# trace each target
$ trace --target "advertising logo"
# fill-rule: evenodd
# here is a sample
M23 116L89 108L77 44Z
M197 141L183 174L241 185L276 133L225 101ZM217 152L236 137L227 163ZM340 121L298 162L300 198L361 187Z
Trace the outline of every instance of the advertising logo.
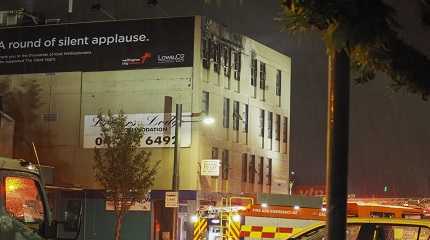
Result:
M128 66L129 65L136 65L143 64L149 60L150 58L151 60L152 54L149 52L144 52L144 54L138 58L131 58L123 59L122 61L122 65Z
M165 64L166 63L183 63L185 60L185 54L181 53L177 53L179 54L163 55L157 55L157 63Z

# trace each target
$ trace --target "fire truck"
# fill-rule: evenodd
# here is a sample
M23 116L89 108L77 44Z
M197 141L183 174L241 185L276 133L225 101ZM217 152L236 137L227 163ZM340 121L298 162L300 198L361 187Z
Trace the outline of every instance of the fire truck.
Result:
M74 221L77 219L72 219L66 217L65 221L59 222L52 219L46 193L44 189L44 184L39 171L39 167L27 161L0 157L0 240L32 240L59 239L57 226L67 224L71 224L72 220L74 224L78 224L75 236L69 239L77 239L80 227L80 221Z
M229 205L218 207L206 207L199 210L192 220L194 223L194 235L193 240L215 240L262 239L285 239L311 225L325 221L326 217L326 209L323 203L320 208L310 207L303 207L298 205L288 206L270 206L264 203L256 204L252 203L247 206L233 206ZM418 208L401 206L385 205L375 203L349 202L347 208L348 217L399 218L411 218L418 219L423 217L423 210Z

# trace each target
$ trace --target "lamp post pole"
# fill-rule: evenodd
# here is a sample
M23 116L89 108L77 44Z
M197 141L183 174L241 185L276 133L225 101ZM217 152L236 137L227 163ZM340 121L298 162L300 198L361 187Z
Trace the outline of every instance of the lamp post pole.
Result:
M179 163L180 155L179 157L180 137L180 130L182 123L182 104L176 104L175 126L175 132L174 153L174 159L173 174L172 185L173 191L178 191L179 189Z
M172 183L172 189L174 192L178 192L178 202L179 200L179 163L180 157L179 153L180 141L180 130L182 123L182 104L176 104L175 126L175 131L174 152L173 174ZM173 240L175 240L177 236L177 226L178 212L178 208L173 208L172 237Z

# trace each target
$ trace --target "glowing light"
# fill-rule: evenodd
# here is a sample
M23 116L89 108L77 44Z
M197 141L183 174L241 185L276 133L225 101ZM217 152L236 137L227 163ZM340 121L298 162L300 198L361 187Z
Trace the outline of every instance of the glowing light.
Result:
M27 169L32 170L36 169L34 168L36 167L32 164L29 164L27 167Z
M234 215L233 215L232 219L234 220L232 221L239 222L241 221L241 216L237 214L236 214Z
M199 219L200 218L196 215L192 215L191 218L191 222L194 223L198 221Z
M296 205L294 206L294 210L299 210L300 208L300 206Z
M220 220L218 219L213 219L210 221L214 224L219 224L220 222Z
M204 124L209 125L213 124L215 121L216 120L212 117L207 116L203 118L202 121Z
M326 212L328 210L324 207L322 207L321 210L322 212Z
M6 180L6 191L9 192L13 192L21 188L22 186L22 182L19 178L11 177L7 177Z
M267 208L268 206L268 204L266 203L262 203L261 206L263 208Z

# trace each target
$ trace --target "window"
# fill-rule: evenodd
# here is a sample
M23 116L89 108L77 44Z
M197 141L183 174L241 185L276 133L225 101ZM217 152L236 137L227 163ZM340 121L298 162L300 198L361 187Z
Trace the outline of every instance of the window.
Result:
M244 131L247 132L248 132L248 122L249 108L248 104L245 104L244 116L243 117L244 127Z
M219 159L218 156L219 156L218 152L218 148L214 147L212 147L212 151L211 155L212 159Z
M241 63L241 52L237 51L235 51L234 54L234 79L236 80L240 80Z
M267 185L271 186L272 184L272 159L269 158L268 160L267 167L268 168L267 173L268 171L267 176Z
M428 240L430 237L430 229L426 227L421 227L420 231L419 240Z
M264 178L264 157L260 157L259 169L259 173L258 184L263 184Z
M251 155L251 159L249 165L249 172L248 170L249 178L249 183L250 183L254 184L255 182L255 155Z
M66 205L67 219L64 224L64 230L68 232L78 232L79 228L80 220L80 214L82 206L82 203L80 199L68 199Z
M210 59L209 42L211 41L206 38L203 38L202 41L202 64L204 68L209 69L210 67Z
M281 96L281 89L282 79L281 70L277 70L276 81L276 86L275 90L276 96Z
M281 118L279 114L276 114L275 123L275 140L279 141L280 139L280 124Z
M373 236L377 237L373 239L393 239L412 240L416 240L420 231L420 227L418 226L393 225L390 224L377 224L375 227L375 231L373 235Z
M256 87L257 83L257 59L253 58L252 57L251 64L251 85L255 87Z
M6 210L11 216L24 223L38 224L44 221L45 210L42 201L42 197L40 194L40 189L37 183L33 179L21 177L5 177L5 189Z
M203 113L207 115L209 114L209 92L203 91L202 94L202 111L201 109L202 113Z
M302 234L295 239L299 240L323 240L327 239L327 230L324 225L321 227L315 228L302 233ZM349 224L347 225L346 234L346 240L356 240L360 231L361 225L357 224ZM372 237L368 236L371 238L365 238L368 239L372 239Z
M260 110L260 119L259 117L260 123L260 136L263 137L264 137L264 133L265 117L265 110L261 109Z
M288 142L288 117L284 117L283 132L283 142L286 143Z
M229 151L227 150L223 150L222 155L222 179L224 180L228 180L229 176Z
M243 153L242 156L242 182L247 182L248 168L247 158L247 154L245 153Z
M241 117L240 118L239 107L239 103L238 101L234 101L233 104L233 130L238 130L239 128L239 121Z
M230 99L228 98L224 98L223 109L223 127L225 128L229 128L229 123L230 107Z
M220 73L221 61L221 47L222 47L221 43L216 43L215 41L214 46L214 53L213 57L214 61L214 70L216 73Z
M260 64L260 89L265 89L266 79L266 64L262 62Z
M273 127L273 114L272 112L268 112L268 138L271 139L272 139Z
M393 218L395 217L395 213L385 212L381 212L371 211L370 213L370 217L375 218Z
M208 41L208 50L209 54L208 61L208 68L210 67L210 63L215 57L214 58L215 54L215 45L213 40L209 38Z
M231 70L231 48L229 46L225 45L224 45L223 49L224 67L224 75L229 78L230 78Z

